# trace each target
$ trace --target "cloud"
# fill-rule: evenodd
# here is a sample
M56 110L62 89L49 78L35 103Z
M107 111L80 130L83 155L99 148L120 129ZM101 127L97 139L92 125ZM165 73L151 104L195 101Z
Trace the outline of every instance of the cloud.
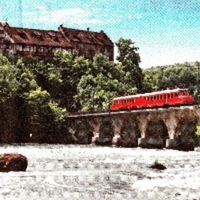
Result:
M80 8L73 8L54 10L47 10L43 7L39 7L37 11L27 12L23 13L23 18L26 19L26 23L28 21L37 21L37 23L54 23L59 24L57 23L72 24L107 24L112 23L116 20L110 19L104 19L101 15L101 10L99 9L92 9L88 10Z

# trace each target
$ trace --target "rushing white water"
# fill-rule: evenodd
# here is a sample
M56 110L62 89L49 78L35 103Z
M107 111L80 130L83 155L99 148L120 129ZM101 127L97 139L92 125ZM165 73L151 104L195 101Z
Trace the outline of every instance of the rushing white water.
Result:
M172 150L163 150L132 148L92 147L94 146L52 145L38 145L10 146L0 147L0 153L20 153L24 155L28 158L28 167L26 172L18 172L0 173L0 199L16 199L20 200L29 199L41 199L46 200L51 199L60 200L69 199L73 200L96 199L100 200L121 199L129 199L148 200L178 199L185 200L200 199L200 152L196 151L192 152L184 152ZM164 165L168 168L162 172L148 167L156 160Z

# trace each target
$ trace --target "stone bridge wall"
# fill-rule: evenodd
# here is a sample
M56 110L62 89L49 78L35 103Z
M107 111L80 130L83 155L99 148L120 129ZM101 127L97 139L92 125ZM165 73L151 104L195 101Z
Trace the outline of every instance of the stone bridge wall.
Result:
M128 147L137 147L137 146L145 148L165 148L185 150L194 150L194 135L196 130L196 126L200 117L200 109L196 106L183 106L185 107L175 108L139 110L119 112L110 113L90 114L69 116L68 121L68 126L75 139L79 143L86 144L90 143L102 145L110 145Z

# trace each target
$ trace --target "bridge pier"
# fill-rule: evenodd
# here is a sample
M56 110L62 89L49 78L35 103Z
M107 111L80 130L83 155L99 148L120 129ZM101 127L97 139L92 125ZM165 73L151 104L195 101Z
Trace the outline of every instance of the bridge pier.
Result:
M120 134L123 123L123 119L121 117L115 116L117 117L113 117L112 122L113 127L114 135L112 139L112 146L120 146L121 138Z
M92 118L94 119L90 119L90 124L93 129L93 137L91 138L91 142L94 146L95 145L99 143L99 131L101 123L101 120L100 119Z
M138 146L142 148L149 148L162 149L163 147L163 140L160 138L155 138L151 137L149 138L139 138L138 141Z
M172 149L186 151L193 151L195 147L195 144L193 139L190 139L186 141L185 139L181 139L181 136L180 138L172 139L167 139L166 142L166 148L168 149Z

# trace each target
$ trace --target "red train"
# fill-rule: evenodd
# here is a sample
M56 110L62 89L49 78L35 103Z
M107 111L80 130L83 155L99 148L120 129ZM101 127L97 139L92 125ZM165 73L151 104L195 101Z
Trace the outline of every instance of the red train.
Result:
M125 110L139 109L146 108L163 107L167 106L171 106L188 105L194 104L194 97L190 95L189 90L187 89L173 89L171 90L167 90L149 93L133 95L121 97L118 97L114 98L112 103L110 106L110 111Z

